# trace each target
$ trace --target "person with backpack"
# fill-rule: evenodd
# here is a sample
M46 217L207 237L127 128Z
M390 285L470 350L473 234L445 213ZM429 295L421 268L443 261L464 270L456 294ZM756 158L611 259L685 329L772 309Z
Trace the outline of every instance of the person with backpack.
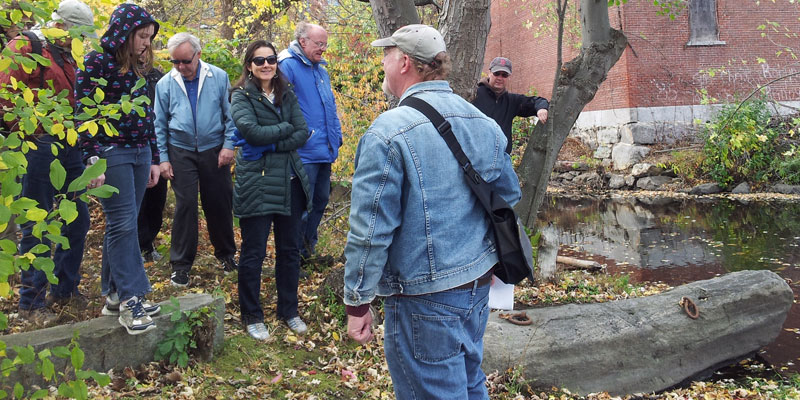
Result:
M66 139L46 130L41 124L31 132L16 120L5 121L5 128L10 132L20 132L20 137L35 145L27 153L27 172L22 178L22 196L36 200L39 208L51 211L57 194L65 194L67 200L73 200L76 207L77 217L71 222L63 225L61 234L69 240L69 248L65 249L60 244L56 246L53 256L54 268L53 273L58 279L58 283L50 285L50 295L47 294L48 281L44 272L32 267L22 272L18 316L42 327L55 320L57 316L45 306L63 306L68 304L80 309L85 307L88 301L79 293L78 286L81 276L79 270L83 254L85 237L89 228L90 220L86 203L78 199L80 192L66 192L67 185L61 188L54 187L50 179L50 164L57 159L66 171L66 183L70 182L82 174L84 167L79 148L68 143ZM8 69L0 73L0 84L7 85L14 79L18 82L18 92L26 87L35 92L47 90L50 96L55 96L66 89L70 106L76 106L73 92L77 64L71 55L72 36L68 34L64 37L49 39L45 37L41 30L24 31L9 42L6 49L21 55L37 54L50 61L49 66L40 65L27 74L23 68ZM86 36L92 36L94 31L94 15L90 7L79 0L63 0L52 16L52 20L45 25L49 28L58 28L65 31L80 32ZM34 221L22 223L22 238L19 245L19 254L26 254L38 244L51 245L47 239L38 239L33 234ZM5 107L15 107L10 101L6 101ZM48 257L49 253L37 255Z

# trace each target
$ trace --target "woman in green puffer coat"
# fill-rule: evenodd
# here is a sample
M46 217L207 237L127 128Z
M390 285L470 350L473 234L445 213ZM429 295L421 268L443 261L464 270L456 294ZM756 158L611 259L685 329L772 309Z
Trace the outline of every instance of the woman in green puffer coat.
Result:
M242 322L251 336L259 340L265 340L269 337L260 303L261 272L270 230L273 225L275 234L275 277L278 294L277 317L286 323L291 330L298 334L306 333L307 327L299 316L297 292L300 266L298 242L300 222L303 211L310 209L309 182L296 150L306 142L309 133L295 95L279 70L274 46L262 39L251 43L246 50L243 65L243 75L233 87L231 101L231 113L237 128L237 146L241 146L236 159L233 211L239 219L242 238L238 280L238 288Z

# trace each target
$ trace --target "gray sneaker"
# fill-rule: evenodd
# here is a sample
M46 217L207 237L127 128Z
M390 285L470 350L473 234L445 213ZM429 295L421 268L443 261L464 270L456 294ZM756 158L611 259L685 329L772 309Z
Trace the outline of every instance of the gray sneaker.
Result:
M137 335L157 328L151 317L146 314L143 307L142 300L134 296L121 304L118 321L122 326L126 328L127 332L132 335Z
M268 331L264 323L261 322L257 323L251 324L246 327L248 334L252 337L257 340L267 340L270 336Z
M301 320L299 316L294 317L289 319L285 321L288 326L291 330L297 334L304 334L307 330L307 325Z
M101 312L102 315L111 316L119 315L120 301L117 292L111 292L106 298L105 304ZM159 313L161 308L159 304L150 302L144 297L142 297L142 305L146 314L149 316Z

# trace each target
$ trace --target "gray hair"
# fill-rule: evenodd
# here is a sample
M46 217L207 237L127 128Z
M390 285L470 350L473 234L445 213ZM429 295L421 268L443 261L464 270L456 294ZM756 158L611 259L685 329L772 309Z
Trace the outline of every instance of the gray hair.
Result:
M186 42L190 43L195 53L201 51L201 45L199 39L195 36L187 32L179 32L168 39L167 46L168 50L170 53L178 47Z
M300 40L302 38L307 38L309 30L316 28L323 29L322 26L304 21L298 23L296 27L294 35L296 40Z

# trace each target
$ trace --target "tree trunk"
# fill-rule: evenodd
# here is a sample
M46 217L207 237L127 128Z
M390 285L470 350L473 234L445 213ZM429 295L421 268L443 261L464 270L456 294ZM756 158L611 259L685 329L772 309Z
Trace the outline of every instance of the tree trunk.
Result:
M559 151L581 111L594 97L600 85L606 78L608 72L618 60L627 45L627 39L623 33L609 27L607 0L581 0L581 18L584 33L583 46L578 57L564 64L557 74L556 83L550 105L548 122L543 126L538 124L529 140L518 171L522 188L522 198L515 208L526 226L533 226L536 220L538 210L544 198L548 181Z
M223 39L230 40L234 39L234 31L232 25L232 21L234 4L234 0L221 0L221 21L222 25L220 30L220 34Z
M491 24L489 10L490 0L446 0L439 18L439 30L445 40L452 63L452 68L449 81L455 92L469 101L475 92L475 86L479 78L486 46L486 42ZM405 25L421 23L415 8L415 3L424 4L431 3L411 0L370 0L374 18L378 27L380 37L388 37L397 29Z
M472 0L462 1L448 0L444 4L442 13L439 18L439 30L445 39L446 44L452 63L452 69L449 77L449 81L455 93L470 101L474 97L476 85L479 79L486 47L487 39L491 25L490 12L490 0Z
M399 28L407 25L420 23L419 15L417 14L413 0L369 0L380 37L388 37Z

